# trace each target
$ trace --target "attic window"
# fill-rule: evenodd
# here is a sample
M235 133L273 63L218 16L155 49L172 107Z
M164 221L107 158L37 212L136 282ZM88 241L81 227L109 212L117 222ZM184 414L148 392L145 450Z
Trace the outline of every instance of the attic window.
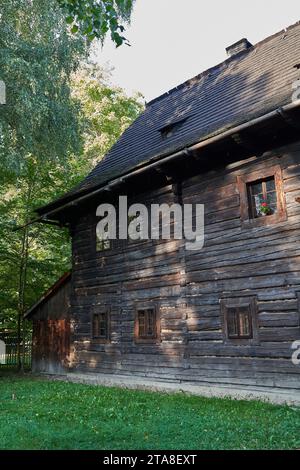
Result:
M182 126L185 122L186 122L187 118L185 118L181 120L167 125L160 129L159 131L163 139L166 139L174 135Z

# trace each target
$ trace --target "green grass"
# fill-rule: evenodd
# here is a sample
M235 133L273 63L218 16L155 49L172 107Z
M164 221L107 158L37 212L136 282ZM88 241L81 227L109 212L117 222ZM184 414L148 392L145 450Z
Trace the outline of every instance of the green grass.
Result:
M181 394L171 395L140 391L134 391L60 382L51 382L39 379L8 376L0 379L0 449L162 449L189 449L193 450L212 449L293 449L300 448L300 409L272 405L256 401L252 402L223 399L212 399L189 396Z

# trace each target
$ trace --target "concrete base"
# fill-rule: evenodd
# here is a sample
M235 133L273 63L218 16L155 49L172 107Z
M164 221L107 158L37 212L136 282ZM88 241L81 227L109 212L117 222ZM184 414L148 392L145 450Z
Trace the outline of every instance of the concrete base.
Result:
M52 380L58 380L102 386L153 391L168 393L181 393L206 397L217 397L222 398L226 397L234 399L245 400L256 400L265 401L276 404L286 404L294 406L300 406L300 391L295 389L286 389L266 387L247 387L239 386L225 385L217 386L214 384L206 384L167 382L145 377L120 375L99 374L85 373L67 373L63 375L46 375Z

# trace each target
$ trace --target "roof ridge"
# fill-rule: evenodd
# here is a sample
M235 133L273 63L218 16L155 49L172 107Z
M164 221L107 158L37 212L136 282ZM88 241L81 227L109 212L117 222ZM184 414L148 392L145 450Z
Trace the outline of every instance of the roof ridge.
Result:
M162 94L146 103L147 108L159 101L179 90L189 85L195 81L200 79L208 75L216 70L221 70L238 57L240 57L252 51L261 45L291 30L300 25L300 20L295 23L263 39L252 46L246 50L240 52L231 57L226 58L226 59L218 64L207 69L193 77L172 88L168 91Z

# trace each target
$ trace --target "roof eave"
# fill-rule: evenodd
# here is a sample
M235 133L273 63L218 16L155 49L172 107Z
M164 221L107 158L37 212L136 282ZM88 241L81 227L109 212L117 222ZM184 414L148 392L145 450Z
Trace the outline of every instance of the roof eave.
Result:
M272 119L278 116L300 108L300 99L286 105L279 107L272 111L237 126L225 130L188 147L186 147L173 153L159 157L159 155L153 158L147 163L141 167L137 167L129 172L118 177L98 187L95 186L80 194L76 193L72 199L68 201L62 199L59 205L55 206L55 202L42 207L36 210L36 211L41 217L46 219L50 217L54 219L63 211L72 207L76 206L88 198L92 197L104 191L110 190L110 191L117 187L127 179L144 172L157 166L180 157L189 152L192 152L219 142L235 134Z

